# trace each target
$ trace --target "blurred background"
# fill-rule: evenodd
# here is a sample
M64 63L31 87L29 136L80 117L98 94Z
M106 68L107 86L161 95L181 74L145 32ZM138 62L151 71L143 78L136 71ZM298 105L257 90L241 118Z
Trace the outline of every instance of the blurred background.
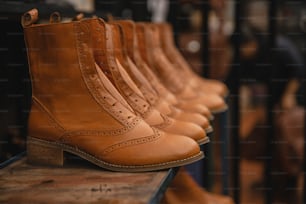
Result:
M41 22L48 21L50 14L55 11L59 11L65 20L70 20L77 14L81 12L88 17L95 15L105 19L111 16L116 19L130 19L137 21L168 22L172 25L177 46L194 70L203 77L221 80L228 85L232 93L229 97L230 105L230 112L228 132L235 133L236 126L236 134L232 137L238 137L239 141L229 143L232 150L239 147L239 172L231 172L230 176L238 176L240 185L238 192L241 203L266 203L265 183L268 175L272 175L269 181L273 189L271 193L273 202L282 203L302 203L303 190L304 116L304 95L306 48L306 2L302 0L281 0L277 1L259 0L209 0L205 1L195 0L62 0L28 0L24 1L0 0L0 65L0 163L4 162L25 151L25 143L27 132L27 122L31 101L31 87L28 70L27 59L20 18L23 13L33 8L38 8ZM222 165L221 160L214 155L220 155L221 147L218 143L218 130L216 130L211 157L215 158L212 171L218 172ZM222 192L222 178L216 174L210 174L210 191ZM267 154L274 158L269 160L271 165L267 167Z

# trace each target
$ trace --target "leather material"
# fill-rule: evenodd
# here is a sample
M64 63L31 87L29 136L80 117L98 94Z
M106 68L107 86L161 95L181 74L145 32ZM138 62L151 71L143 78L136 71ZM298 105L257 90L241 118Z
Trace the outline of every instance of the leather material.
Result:
M183 111L177 108L172 106L171 108L172 110L170 115L169 116L178 120L185 121L189 121L199 125L208 133L212 132L213 129L211 125L210 124L209 120L205 117L204 117L200 114L196 113L192 113Z
M189 112L198 113L206 117L207 119L212 120L214 119L214 117L210 110L205 106L201 104L194 104L190 105L190 103L185 103L182 101L178 104L176 104L176 107L185 111Z
M189 87L185 87L184 90L177 94L181 100L179 105L178 107L187 107L191 104L197 104L201 105L203 104L208 108L210 112L214 114L226 111L228 107L223 98L220 96L216 94L211 93L207 93L197 94L193 88Z
M186 101L190 104L203 104L208 107L211 112L215 113L223 111L227 109L227 106L222 98L216 94L198 94L188 83L182 74L182 73L176 71L172 64L163 53L163 50L161 49L159 32L156 26L152 24L138 23L137 22L137 26L142 28L138 30L143 33L141 35L143 40L142 43L144 44L142 52L144 53L143 55L149 64L152 71L161 79L163 84L173 93L179 98ZM148 52L147 50L151 50Z
M199 186L182 166L176 176L166 191L164 197L161 202L163 204L234 204L233 200L229 196L225 196L212 193L208 192L204 189Z
M196 73L194 73L192 69L181 54L176 47L174 43L173 35L173 31L170 24L164 23L160 23L162 24L157 24L161 38L160 37L162 47L164 52L167 56L170 61L175 65L177 71L183 73L185 77L188 77L189 84L200 92L209 93L215 93L219 95L224 97L227 96L229 91L225 84L219 81L211 79L207 79L199 77Z
M167 117L167 116L163 115L156 109L148 103L148 106L151 112L150 114L140 113L140 114L145 120L149 124L162 130L170 133L184 135L189 137L193 139L201 144L205 141L209 141L203 129L196 125L191 123L179 121ZM121 75L124 81L127 82L127 86L134 87L133 91L141 93L141 100L149 100L143 96L142 93L134 82L138 82L138 85L140 85L145 81L145 78L141 78L141 73L135 71L137 70L132 70L129 63L128 58L124 54L124 50L122 46L122 33L120 36L120 31L123 32L118 26L113 24L110 31L112 31L110 36L112 36L114 48L113 48L117 63L118 69L122 71ZM146 95L150 94L150 90L147 89L149 84L145 82L146 88L145 86L141 86L143 91L145 91ZM134 74L138 74L132 80L129 76L134 76ZM130 101L128 95L125 95L128 101ZM124 71L128 70L131 75ZM139 108L136 108L135 111L139 111ZM149 96L153 99L153 94ZM124 69L121 63L125 65ZM111 50L112 48L110 47L107 49ZM116 88L121 89L121 86ZM134 99L135 101L140 99Z
M148 81L138 69L131 59L128 57L126 49L127 43L124 37L124 29L118 24L114 23L117 27L120 32L121 46L117 46L118 54L118 60L119 58L124 65L125 63L125 68L131 77L133 81L142 92L146 99L150 103L152 107L160 111L162 114L170 116L171 118L178 119L182 121L191 122L200 126L207 132L211 132L212 128L208 120L204 117L199 114L195 113L190 113L186 112L184 115L184 112L176 108L176 113L170 105L160 98L156 92ZM186 135L186 131L177 131L181 128L175 128L179 126L187 129L192 132L192 130L186 126L188 124L182 125L185 123L178 122L180 121L172 121L178 125L173 125L173 128L176 129L176 132L171 131L171 129L168 131L173 133ZM158 108L162 103L164 109ZM128 40L133 40L132 38ZM208 114L209 112L207 108ZM191 133L187 134L190 135ZM165 130L167 129L162 129Z
M124 33L124 37L126 42L126 48L129 58L134 62L138 69L143 75L146 79L151 85L158 95L159 99L171 106L175 105L181 108L186 111L191 112L199 113L210 119L214 118L208 108L203 105L197 104L193 104L185 105L183 104L162 84L154 73L150 69L145 61L143 60L139 51L141 48L141 52L143 55L145 51L146 53L146 48L142 42L144 40L141 30L136 32L136 29L143 29L140 27L136 27L136 25L133 21L126 20L122 21L114 21L122 27ZM163 109L159 109L163 114L169 114L164 112L163 113ZM151 104L155 107L157 104ZM142 40L138 40L139 37Z
M152 31L152 36L154 40L151 40L153 49L157 51L152 53L155 58L157 63L155 67L160 69L158 69L160 73L165 73L165 79L170 83L168 87L173 87L173 92L177 93L178 97L184 100L188 100L188 102L195 103L205 104L212 112L217 112L222 111L227 109L227 106L224 101L222 97L217 94L211 92L206 94L204 91L195 91L193 87L189 85L181 87L180 85L184 84L188 84L188 78L184 77L184 73L176 74L176 78L167 78L166 75L168 75L172 72L177 72L173 65L163 53L163 51L161 48L161 38L158 27L154 24L151 24L146 27L152 28L148 31ZM203 94L199 94L199 92L202 93Z
M94 52L99 52L95 56L95 61L101 65L101 70L103 70L106 75L113 83L116 88L128 103L132 107L136 114L143 118L148 124L169 133L187 136L195 140L201 144L208 139L204 130L195 124L184 122L174 120L163 115L150 104L135 83L126 70L129 65L122 52L122 48L120 38L120 32L119 28L111 24L105 24L102 20L96 19L90 19L81 21L85 24L87 24L92 34L92 39L94 47ZM98 55L104 50L106 56ZM100 29L100 33L96 31Z
M46 163L50 162L48 151L32 151L39 145L59 151L68 151L82 157L91 162L108 169L118 171L144 171L161 169L186 164L199 159L203 156L196 142L188 137L167 134L151 127L142 119L136 115L134 111L116 90L94 61L92 50L92 38L88 25L81 22L71 22L67 23L58 23L26 26L24 31L31 77L33 94L32 106L29 119L29 136L28 149L29 153L28 158L33 161L33 157L40 157L39 162L45 159Z
M176 99L174 95L170 93L157 80L154 75L151 71L143 62L140 58L138 50L137 38L135 32L135 24L131 21L115 21L115 23L120 26L122 33L122 41L123 47L121 50L125 53L126 59L128 63L127 67L129 67L128 71L133 80L141 90L151 105L162 113L176 119L195 123L206 129L210 127L210 125L206 118L197 113L194 113L182 111L177 108L176 114L170 103L160 97L160 95L168 95L171 101L172 96L177 104ZM198 108L195 112L200 109L201 114L202 113L209 118L213 118L210 112L207 108L203 106ZM137 66L132 59L136 58L135 60L141 68L136 67ZM150 84L150 82L154 84L157 89L157 91L154 90L153 85ZM149 80L144 76L145 73ZM143 74L139 69L143 70ZM159 88L157 87L162 86Z

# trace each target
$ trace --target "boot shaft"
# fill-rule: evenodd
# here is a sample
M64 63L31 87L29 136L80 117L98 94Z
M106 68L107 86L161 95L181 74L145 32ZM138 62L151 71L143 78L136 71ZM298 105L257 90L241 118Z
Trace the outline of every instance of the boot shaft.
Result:
M141 53L140 55L140 50L139 42L136 29L136 25L133 21L127 20L122 20L120 21L116 21L118 25L120 25L123 32L123 39L125 43L128 56L134 62L137 67L148 80L150 81L154 80L154 78L151 74L147 72L147 67L146 63L142 58ZM145 48L140 48L143 50L146 48L144 47Z
M140 71L136 64L131 60L127 53L128 41L128 40L132 41L130 44L133 44L133 37L128 37L134 34L129 32L131 32L133 32L133 30L128 28L131 26L127 26L129 33L124 31L128 31L123 29L122 22L113 22L113 25L117 27L117 30L120 30L120 37L121 38L117 38L118 41L120 39L120 43L118 44L122 45L116 49L121 52L126 63L124 65L125 70L127 71L129 75L141 91L145 97L150 103L152 105L156 103L158 99L158 95L150 83ZM115 41L116 39L113 35ZM124 63L123 61L122 64Z
M135 64L136 66L141 67L144 62L141 57L141 55L139 51L138 41L136 31L136 25L133 21L129 20L119 20L114 22L121 26L123 33L124 40L126 47L127 53L130 58Z
M185 60L181 53L178 51L175 45L173 34L173 30L170 24L164 23L156 25L158 32L160 36L160 40L161 46L164 52L167 56L170 61L176 66L177 70L189 76L191 71L188 64Z
M129 56L133 62L134 62L138 69L148 81L149 81L153 88L159 96L159 97L163 97L170 94L168 90L161 84L159 80L152 70L149 67L149 66L142 57L143 57L146 56L145 32L144 28L142 23L135 23L132 21L127 20L123 20L121 21L117 21L118 25L119 23L123 30L123 33L124 39L127 43L126 44ZM141 55L140 53L142 53L142 56Z
M83 20L82 22L88 25L92 33L96 33L92 37L94 47L94 51L95 61L99 64L104 66L100 66L101 69L110 80L126 101L139 113L144 114L149 111L150 106L141 92L125 70L120 62L116 57L118 56L123 59L123 56L120 52L120 43L118 30L113 31L112 25L106 24L100 19L93 20L89 19L87 20ZM104 51L106 54L99 54ZM100 31L105 33L99 33ZM97 50L98 54L95 53Z
M136 65L134 63L129 57L127 53L127 49L126 48L128 43L127 42L124 37L124 32L121 26L115 22L111 23L112 36L114 48L114 54L116 58L122 66L129 76L126 78L131 78L133 82L130 82L130 84L136 84L137 88L138 88L142 91L145 91L146 94L156 94L147 80L138 69Z
M184 78L178 73L175 70L172 63L168 59L163 52L161 48L160 37L157 29L155 25L147 23L145 25L144 23L139 25L144 28L142 29L143 33L143 41L139 44L143 44L151 51L146 53L147 57L151 63L150 69L156 74L161 81L171 92L176 93L181 92L184 88Z
M38 25L33 25L38 18L38 12L31 12L24 15L23 22L25 33L25 39L28 50L28 56L33 86L33 101L29 121L29 135L27 143L27 157L29 162L38 164L51 165L63 165L64 157L63 152L68 152L85 159L92 163L109 170L133 172L155 170L185 165L203 158L203 154L195 141L187 137L168 134L153 128L133 112L127 103L121 103L122 97L103 73L101 68L96 64L92 49L95 45L93 40L100 40L93 37L90 24L79 21ZM110 32L106 32L106 43ZM151 152L158 149L153 155ZM110 62L116 62L113 58ZM114 73L118 74L119 70Z
M149 56L148 55L150 48L149 44L146 41L146 34L145 23L136 23L136 31L138 42L139 47L139 51L141 55L142 58L147 65L151 67L153 63Z
M136 117L127 104L117 103L119 94L115 92L110 92L111 84L107 81L101 82L100 77L101 73L98 74L92 53L89 47L91 47L91 35L87 26L80 22L74 22L33 25L34 22L25 26L24 30L32 82L33 98L33 103L29 121L30 132L41 115L33 111L36 108L45 112L59 125L63 128L72 130L96 128L99 126L97 121L104 121L104 128L120 128L125 124L131 123Z

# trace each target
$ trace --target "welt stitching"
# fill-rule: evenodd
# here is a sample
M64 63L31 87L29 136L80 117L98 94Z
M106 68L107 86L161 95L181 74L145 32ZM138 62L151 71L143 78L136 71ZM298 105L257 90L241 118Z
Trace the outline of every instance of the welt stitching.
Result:
M202 152L199 153L190 157L173 161L164 162L152 164L140 165L126 165L114 164L106 162L93 156L92 155L85 152L74 147L69 146L64 144L55 142L43 141L45 143L49 145L57 145L65 149L63 150L65 151L69 151L69 150L86 157L90 160L99 165L103 164L103 165L115 168L127 168L131 169L138 168L155 167L156 166L165 165L174 164L178 162L183 162L197 157L200 155L202 155ZM38 142L42 141L40 139L32 138L32 142Z

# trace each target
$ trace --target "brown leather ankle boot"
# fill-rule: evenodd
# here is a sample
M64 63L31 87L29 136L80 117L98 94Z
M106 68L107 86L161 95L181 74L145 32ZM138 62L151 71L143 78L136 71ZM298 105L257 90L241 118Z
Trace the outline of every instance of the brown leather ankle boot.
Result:
M192 68L189 65L176 47L174 43L173 32L171 25L167 23L162 23L160 24L156 24L158 28L158 31L161 37L160 37L162 48L167 57L171 63L175 65L177 71L182 73L187 78L190 85L200 92L209 93L215 93L223 97L227 96L229 91L225 84L219 81L210 79L200 78L197 74L193 72Z
M127 78L131 77L130 84L132 84L132 81L135 82L135 88L142 87L142 91L138 90L143 94L142 98L147 100L151 109L157 111L160 116L164 117L165 121L168 121L169 124L165 126L165 123L160 123L157 127L162 127L161 129L168 132L176 134L181 134L186 135L192 138L196 137L192 135L199 135L195 138L201 138L198 136L202 134L199 128L195 128L194 124L198 124L203 127L205 131L210 133L213 130L209 122L205 117L201 117L201 120L195 123L188 122L185 120L181 121L181 120L174 119L165 115L160 113L149 101L153 102L153 100L157 101L157 98L153 96L154 92L150 92L153 88L148 86L150 85L143 76L138 70L137 67L133 67L132 61L129 61L126 55L123 53L124 49L122 45L122 41L123 37L120 33L122 33L121 27L117 25L113 24L113 35L114 44L116 44L115 51L115 55L118 60L119 64L124 65L124 69L130 74ZM204 138L206 139L202 138L202 141L206 143L209 141L207 137ZM146 81L147 87L142 86Z
M158 95L158 102L152 106L154 106L163 113L168 115L170 111L168 105L177 105L178 101L176 97L168 90L162 85L157 77L150 69L147 64L147 63L142 60L139 50L143 46L138 46L138 37L142 37L141 33L137 33L141 35L139 36L136 35L136 31L135 23L131 21L118 21L123 27L123 31L128 35L124 35L127 42L127 52L129 56L132 61L143 75L149 82L152 87ZM196 117L196 119L192 119L194 115L184 112L186 111L189 112L198 113L204 115L206 118L213 119L212 115L208 108L202 105L198 104L191 104L191 105L183 107L184 111L179 112L179 114L175 113L168 116L175 117L185 118L187 122L191 120L191 121L201 125L200 121L201 121L200 117Z
M119 31L115 25L107 24L106 25L102 19L88 19L81 21L88 26L92 34L92 38L95 60L101 69L132 108L136 114L143 118L148 124L169 133L187 136L202 144L207 143L209 140L204 130L199 126L195 124L174 120L163 115L151 106L143 95L141 91L134 82L125 70L123 66L128 66L121 51L121 45ZM100 29L100 32L96 31Z
M131 73L132 76L135 76L135 80L138 79L142 79L140 86L142 86L141 84L146 84L147 90L150 91L148 99L152 106L159 110L160 112L176 119L195 123L201 126L206 129L208 124L207 119L199 114L180 110L171 105L165 100L160 95L168 95L166 88L161 84L153 73L146 66L144 62L141 58L139 52L137 37L135 31L135 25L132 21L126 20L122 21L115 21L114 23L118 24L122 30L124 50L126 50L128 61L130 65ZM203 106L204 114L211 119L212 115L207 108ZM176 101L175 96L172 94L170 95L174 97L175 102ZM155 90L153 85L153 84L155 84ZM149 91L144 90L145 93Z
M158 75L164 85L173 93L179 98L184 101L188 104L203 104L209 108L212 113L218 113L227 110L227 105L221 97L216 94L209 94L201 95L196 92L187 82L183 75L179 72L177 72L171 63L164 54L161 48L158 30L155 25L146 23L137 23L137 27L141 27L140 32L143 32L144 41L139 44L144 44L149 52L145 52L144 55L146 55L147 61L150 67L155 74Z
M138 42L136 32L135 23L131 21L115 21L123 26L124 33L129 33L125 36L127 43L127 52L129 56L132 61L136 65L140 72L144 75L146 79L157 93L159 97L159 102L165 103L165 101L169 105L178 105L178 100L163 84L162 85L156 75L151 71L146 62L143 61L138 49L143 47L142 46L138 46ZM212 119L212 115L208 109L208 108L202 105L196 104L190 104L189 106L185 106L184 109L193 112L201 114L208 118Z
M66 23L61 23L34 25L38 18L38 11L34 9L24 14L22 21L27 49L32 85L32 105L29 120L29 128L27 146L27 156L29 162L38 164L63 165L64 159L63 152L68 152L81 157L99 166L110 170L131 172L155 170L188 164L201 159L203 155L195 141L187 137L168 134L151 127L144 120L137 116L133 110L108 80L95 62L91 49L92 45L91 34L88 25L78 21Z
M150 83L139 70L138 68L130 58L127 54L127 45L128 43L125 37L126 36L133 34L129 32L125 32L121 24L117 22L112 22L117 26L120 31L120 36L121 46L117 50L121 53L122 57L118 57L119 62L121 58L121 62L127 72L132 79L140 90L146 99L152 107L158 110L163 114L175 119L182 121L191 122L200 125L207 133L211 133L213 130L207 118L199 114L193 113L184 112L170 105L159 97L158 94L151 85Z

